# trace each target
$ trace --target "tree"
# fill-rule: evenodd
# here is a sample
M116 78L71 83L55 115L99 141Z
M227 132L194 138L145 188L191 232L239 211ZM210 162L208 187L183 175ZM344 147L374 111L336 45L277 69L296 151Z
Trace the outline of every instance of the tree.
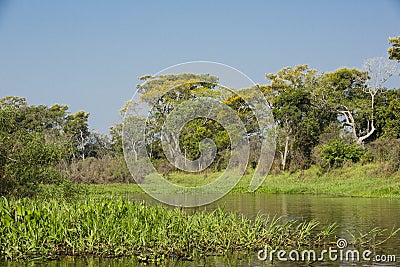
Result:
M50 130L48 126L50 110L43 106L28 106L25 98L13 97L6 97L0 99L0 181L0 195L28 196L34 194L39 184L44 183L57 183L63 180L61 173L57 170L56 164L66 157L65 143L62 140L50 141L46 132ZM33 117L37 118L39 121L32 120ZM43 117L37 116L39 114L45 115Z
M377 100L375 115L376 138L380 138L393 139L400 138L400 89L393 89L389 90L385 89L382 94Z
M217 77L203 74L195 74L185 73L174 75L165 75L154 77L148 76L141 78L147 82L138 86L138 92L140 96L123 109L127 112L124 117L124 152L128 147L134 162L138 157L134 155L143 154L143 138L131 138L131 136L145 136L145 145L146 151L155 165L165 166L162 162L170 161L174 166L187 171L198 171L210 167L218 169L227 164L228 155L233 156L230 152L238 147L242 147L242 139L248 141L249 137L261 136L261 129L257 125L256 115L251 109L244 98L249 97L248 101L258 99L256 94L251 95L249 89L236 90L219 86ZM140 125L146 129L144 133L138 129ZM258 101L253 101L255 105L259 105ZM262 151L260 142L258 150Z
M390 43L392 47L388 48L389 59L394 60L398 60L396 61L400 62L400 36L395 37L389 38L389 43Z
M108 154L112 151L112 146L108 136L94 131L90 131L88 136L86 137L83 154L87 157L101 158Z
M180 149L179 144L180 144L179 135L172 131L166 131L161 135L163 126L166 120L168 115L172 113L181 103L187 100L196 101L201 97L214 97L220 95L216 87L218 80L216 77L208 75L186 74L166 75L155 77L148 76L141 78L147 82L137 86L141 101L148 104L152 108L146 122L146 147L153 159L165 159L162 148L162 144L161 140L165 140L168 143L169 155L173 157L173 161L177 160L173 156L177 154ZM130 113L129 117L125 116L125 125L130 125L128 129L129 134L136 127L130 124L137 124L143 119L131 114ZM132 151L138 151L131 145ZM130 107L133 109L141 107ZM142 134L140 131L138 134Z
M308 65L300 65L293 68L290 67L284 68L275 74L267 74L266 77L271 81L270 84L262 87L272 106L272 111L278 126L277 133L278 152L280 153L281 165L282 169L286 170L290 159L297 159L296 165L300 168L306 168L310 163L311 154L312 148L318 143L318 137L325 127L333 119L327 110L312 98L312 92L314 91L316 83L316 70L309 69Z
M79 111L74 114L68 114L65 118L63 127L63 131L66 137L69 141L72 146L73 158L80 158L85 159L86 155L85 153L85 149L90 133L88 126L88 119L90 114L83 111Z
M332 72L323 74L319 80L319 90L316 91L318 99L327 106L335 113L339 115L344 125L351 128L351 131L355 140L358 140L358 136L357 130L363 127L363 123L365 120L365 110L368 109L362 87L365 86L365 74L357 69L342 68Z
M366 60L364 64L364 68L368 75L366 79L366 85L363 89L363 92L370 95L370 117L368 122L369 130L364 136L359 136L356 143L360 144L366 139L373 134L376 129L375 126L376 98L382 95L385 90L384 83L395 73L396 69L396 65L392 62L388 61L387 59L382 57L372 58Z
M111 126L109 132L111 145L113 152L118 154L122 154L123 150L122 143L122 138L123 124L121 123L116 123L115 125Z
M330 107L336 113L342 117L344 126L349 127L353 137L357 144L361 144L374 133L376 129L375 124L376 98L381 96L384 90L384 84L393 74L395 70L394 65L384 58L372 58L365 61L364 66L364 71L360 71L355 69L351 69L343 68L333 72L324 74L320 80L320 89L318 90L319 98Z
M75 114L69 114L67 106L57 104L50 107L43 105L34 106L27 103L26 99L14 96L8 96L0 99L0 195L10 194L20 196L25 196L35 194L39 184L48 183L60 183L65 180L58 166L62 161L71 158L71 154L78 150L88 154L90 148L93 153L93 144L102 138L93 136L87 140L83 149L79 138L86 137L91 137L87 128L87 119L89 114L82 111Z

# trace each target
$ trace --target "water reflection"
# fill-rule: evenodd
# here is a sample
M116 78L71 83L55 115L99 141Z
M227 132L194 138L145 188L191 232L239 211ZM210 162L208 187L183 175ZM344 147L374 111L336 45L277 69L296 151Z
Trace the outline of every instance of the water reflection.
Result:
M227 195L218 201L206 206L188 209L185 210L189 213L202 210L213 210L218 207L222 207L226 210L243 214L248 217L251 218L259 214L267 215L271 217L276 216L285 219L289 219L308 220L315 219L326 225L335 222L338 224L337 233L338 237L350 240L352 234L365 233L376 227L388 229L387 234L393 229L400 227L400 199L394 199L365 198L343 197L336 197L309 195L276 195L257 193L238 194L233 193ZM392 254L400 256L400 232L396 237L391 239L379 247L375 252L385 254ZM144 200L152 204L159 203L142 194L134 194L126 197L139 201ZM400 262L399 257L397 262ZM380 266L375 263L375 266Z

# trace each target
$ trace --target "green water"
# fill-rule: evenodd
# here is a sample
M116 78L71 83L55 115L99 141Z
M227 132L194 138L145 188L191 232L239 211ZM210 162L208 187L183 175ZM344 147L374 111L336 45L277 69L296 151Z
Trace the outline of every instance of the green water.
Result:
M293 219L306 220L315 219L324 224L334 222L338 223L337 237L350 240L350 233L366 232L375 227L391 229L395 227L400 227L400 200L390 199L332 197L305 195L272 195L256 193L257 194L229 194L215 203L202 207L186 210L190 213L200 210L212 210L218 207L222 207L226 210L241 213L249 217L253 217L259 214L282 217L282 219ZM210 257L193 261L181 261L174 258L162 265L168 266L308 266L304 263L286 262L275 260L273 265L267 261L260 261L257 257L257 252L250 255L233 254L222 257ZM373 255L389 256L396 255L396 262L382 262L364 261L358 262L340 261L328 261L312 263L312 266L400 266L400 233L396 237L379 246ZM149 264L139 263L133 258L112 259L82 258L65 257L57 261L35 264L50 266L156 266ZM132 194L125 197L138 201L144 200L149 203L158 203L144 194ZM2 263L6 266L16 266L21 265L14 263Z

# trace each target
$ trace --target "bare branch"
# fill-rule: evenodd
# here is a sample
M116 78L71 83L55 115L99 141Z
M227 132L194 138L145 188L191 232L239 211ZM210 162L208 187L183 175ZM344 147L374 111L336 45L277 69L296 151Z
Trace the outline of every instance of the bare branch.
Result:
M383 89L383 84L396 72L397 66L396 62L391 61L383 57L377 57L373 58L370 58L365 61L363 67L368 73L368 77L366 81L367 85L366 92L372 95L375 95Z

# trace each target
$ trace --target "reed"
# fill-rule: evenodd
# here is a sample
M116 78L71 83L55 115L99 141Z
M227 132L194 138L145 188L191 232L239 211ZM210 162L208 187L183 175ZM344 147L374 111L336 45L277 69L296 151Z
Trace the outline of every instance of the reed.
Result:
M252 253L264 247L279 248L320 246L333 236L334 224L322 228L317 221L283 221L278 218L273 218L258 216L254 219L249 219L241 215L218 209L211 212L198 212L190 215L185 210L168 208L160 206L149 206L142 203L137 203L122 198L98 197L75 201L30 199L10 200L0 197L0 255L2 260L51 259L66 255L79 256L91 255L105 257L133 256L143 262L158 262L167 258L190 259L213 255L226 255L227 253L240 251Z

